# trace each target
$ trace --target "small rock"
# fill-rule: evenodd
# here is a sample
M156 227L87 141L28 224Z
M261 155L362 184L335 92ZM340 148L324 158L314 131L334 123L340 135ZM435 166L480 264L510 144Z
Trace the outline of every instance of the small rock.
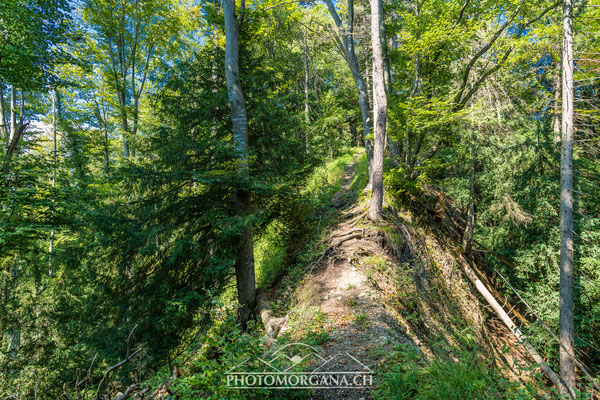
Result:
M337 300L342 300L343 298L343 296L339 296L338 295Z
M321 298L324 300L328 300L329 299L329 295L326 295Z

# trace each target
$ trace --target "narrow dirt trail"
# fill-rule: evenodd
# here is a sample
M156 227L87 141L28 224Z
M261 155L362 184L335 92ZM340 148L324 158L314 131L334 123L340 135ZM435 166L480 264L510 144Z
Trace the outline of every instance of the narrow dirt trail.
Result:
M384 308L383 302L370 287L368 273L364 267L364 259L374 255L385 259L386 255L382 238L369 229L370 224L365 216L365 209L355 203L356 194L350 191L354 170L356 165L356 161L346 168L342 189L333 197L332 204L341 211L341 219L327 239L331 253L303 281L297 292L298 310L309 313L317 311L324 314L322 328L329 334L329 339L322 347L327 356L335 358L324 371L347 371L353 368L363 368L361 364L374 371L378 363L396 344L409 341L402 333L402 329L391 314ZM372 388L360 389L318 389L312 399L367 399L371 397ZM283 333L291 328L286 323L282 328ZM347 365L353 362L358 365Z

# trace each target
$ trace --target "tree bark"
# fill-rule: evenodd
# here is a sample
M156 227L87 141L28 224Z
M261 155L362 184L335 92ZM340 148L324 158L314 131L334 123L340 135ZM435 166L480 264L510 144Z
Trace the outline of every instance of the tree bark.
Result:
M574 367L574 320L573 287L574 254L573 247L573 133L574 111L574 92L573 69L574 65L573 46L573 9L572 0L564 0L563 5L562 88L562 130L561 163L560 225L561 235L560 270L560 337L561 341L560 356L560 374L564 384L561 387L561 392L564 396L575 397L574 393L576 378Z
M122 133L123 143L123 151L126 158L130 157L130 151L129 140L128 136L129 130L127 118L126 103L125 94L123 90L120 90L118 95L119 99L120 106L121 122L123 134Z
M52 156L53 158L53 165L51 187L54 189L56 186L57 155L57 92L55 89L52 95L52 124L53 146ZM48 252L49 256L48 257L48 273L50 277L52 274L52 258L54 246L54 242L55 230L52 226L50 234Z
M23 89L21 89L21 94L20 92L21 98L21 103L19 109L19 123L22 124L24 123L24 119L25 101L25 90Z
M11 105L10 103L11 111L11 122L9 138L9 142L12 142L15 135L16 129L16 90L14 86L14 84L11 88Z
M464 252L470 249L473 238L475 219L475 209L474 205L475 187L475 131L472 127L470 151L471 152L470 163L470 192L468 206L467 218L465 230L463 236L463 240L462 244Z
M376 220L380 219L382 215L383 193L383 168L386 128L387 112L387 99L385 81L385 72L379 24L383 17L382 12L382 8L379 3L383 0L371 0L371 36L373 56L373 80L374 90L373 94L374 102L374 115L375 119L374 132L374 145L372 165L372 195L369 208L368 217L372 220Z
M0 134L3 136L8 137L6 126L5 112L4 107L4 97L3 88L1 84L0 85Z
M248 125L245 101L239 75L239 44L240 30L235 8L235 0L223 0L226 42L225 47L225 74L230 104L233 127L233 139L241 171L244 176L248 177L249 173L248 160ZM246 225L241 233L241 246L236 255L235 270L236 274L239 306L239 317L242 329L246 330L247 322L256 309L256 297L252 229L250 225ZM236 194L238 214L247 224L248 216L250 212L251 200L250 192L246 189L239 188Z
M305 128L305 139L306 153L310 155L310 137L308 132L310 120L309 91L309 73L308 56L307 33L307 29L303 27L303 55L304 77L304 114L306 127Z
M561 87L562 86L561 77L557 78L556 86L554 96L554 103L553 112L554 114L553 123L554 143L557 144L561 142L561 114L559 110L560 109Z

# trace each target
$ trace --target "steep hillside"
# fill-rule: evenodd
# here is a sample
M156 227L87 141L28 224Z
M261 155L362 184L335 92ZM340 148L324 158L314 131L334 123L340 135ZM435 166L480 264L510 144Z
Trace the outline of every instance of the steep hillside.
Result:
M270 303L266 331L258 324L254 333L240 334L236 329L233 314L225 308L217 324L203 340L199 349L181 362L180 378L168 381L169 391L180 398L208 398L249 399L258 398L363 399L370 398L387 399L406 398L483 399L544 397L547 392L539 374L520 345L497 317L492 314L462 271L461 264L467 263L446 224L425 208L417 214L413 205L402 208L389 201L384 222L375 225L366 218L366 167L364 155L358 154L347 166L338 192L329 198L328 211L320 217L317 233L305 246L304 255L295 258L300 261L307 257L311 261L288 264L277 274L278 280L265 280L263 286ZM307 344L322 356L332 360L322 371L346 371L348 356L374 373L373 385L360 388L320 388L308 390L243 390L228 388L226 384L227 371L251 360L266 359L296 343ZM285 243L272 238L262 250L275 245L283 249Z

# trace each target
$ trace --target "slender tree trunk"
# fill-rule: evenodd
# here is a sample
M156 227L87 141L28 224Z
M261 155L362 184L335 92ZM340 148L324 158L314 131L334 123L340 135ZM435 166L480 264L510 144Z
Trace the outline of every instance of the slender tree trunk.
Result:
M560 217L561 239L560 268L560 337L561 341L560 356L560 375L564 382L561 392L566 396L574 397L574 390L576 383L576 377L574 367L574 322L573 289L574 253L573 236L573 134L574 112L574 92L573 69L574 65L573 46L573 9L572 0L564 0L563 5L562 92L562 129Z
M21 342L21 330L18 321L14 321L10 331L9 359L13 360L17 359ZM14 260L10 268L10 278L12 285L13 289L16 288L19 277L19 271L18 260Z
M305 27L303 30L303 55L304 77L304 114L306 127L305 128L305 139L306 153L310 155L310 138L308 130L309 130L310 119L309 92L309 66L307 36L307 30Z
M52 116L53 114L52 123L53 145L52 158L53 156L53 165L51 185L53 189L56 187L57 156L57 92L55 89L52 95ZM50 231L48 254L49 252L48 263L48 275L51 276L52 274L52 258L54 246L54 242L55 230L53 226Z
M135 158L135 150L134 139L137 133L139 112L139 98L136 93L136 87L135 80L136 68L135 52L132 53L131 72L131 88L133 101L132 120L132 128L130 140L129 144L131 156Z
M119 100L121 119L121 125L123 133L122 132L123 144L123 151L125 157L130 157L131 153L130 154L129 137L128 139L129 130L127 118L126 104L126 100L125 96L124 89L120 89L118 94Z
M1 84L0 85L0 134L8 138L5 115L4 104L4 97L3 88Z
M136 96L134 99L132 120L133 118L132 127L132 132L130 142L130 148L131 156L134 157L136 156L136 151L135 146L133 141L137 134L138 129L139 117L139 97Z
M21 103L19 109L19 123L22 124L24 123L24 119L25 101L25 90L22 89L20 95L21 93Z
M108 134L108 128L106 122L106 112L104 103L102 101L102 109L100 109L100 105L96 104L97 110L97 117L99 126L103 134L104 142L104 149L105 173L108 177L110 170L110 146Z
M233 139L239 159L242 174L248 177L249 173L248 160L248 128L247 115L244 97L239 76L239 44L240 30L235 8L235 0L222 0L224 13L226 41L225 50L225 73L233 125ZM241 246L236 256L235 268L237 281L238 298L240 305L239 314L242 330L246 329L247 322L255 311L256 303L255 277L253 251L252 229L249 224L244 228L241 238ZM236 196L239 216L245 221L250 212L251 200L250 192L246 189L238 189Z
M11 111L11 123L10 130L9 141L12 141L16 131L16 112L17 114L16 107L16 90L14 86L12 86L11 89L11 105L10 103Z
M475 209L474 205L475 187L475 131L472 127L470 150L471 154L470 165L470 191L467 215L466 227L463 236L463 240L462 244L463 248L463 251L467 251L470 248L473 238L475 219Z
M387 112L387 99L385 83L383 55L379 26L380 21L383 19L382 8L379 3L383 0L371 0L371 37L373 53L373 77L374 89L373 96L375 105L374 110L375 125L374 126L374 146L372 168L372 195L370 203L368 215L371 220L376 220L380 219L382 215L383 193L383 168L386 128Z
M217 71L218 65L217 61L218 37L217 37L219 29L216 25L213 25L212 32L212 46L211 69L211 82L212 84L211 93L217 93L218 88L218 84L217 80L218 78ZM218 120L217 116L218 114L218 106L216 106L214 116L212 120L211 131L213 137L217 136Z

